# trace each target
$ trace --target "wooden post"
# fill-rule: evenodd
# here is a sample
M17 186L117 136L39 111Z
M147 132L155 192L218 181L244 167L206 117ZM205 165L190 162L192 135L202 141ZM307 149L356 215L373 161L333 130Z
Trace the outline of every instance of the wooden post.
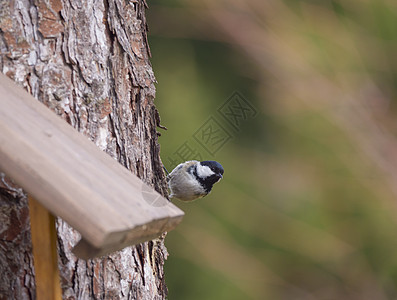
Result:
M55 217L43 206L33 198L29 196L29 204L31 228L31 232L33 248L34 263L36 287L36 300L62 300L62 293L60 283L57 255L57 235L55 225Z

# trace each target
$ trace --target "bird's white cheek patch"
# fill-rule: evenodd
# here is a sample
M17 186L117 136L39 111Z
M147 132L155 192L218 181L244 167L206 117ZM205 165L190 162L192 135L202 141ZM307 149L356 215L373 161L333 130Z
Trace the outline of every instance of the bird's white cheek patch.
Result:
M203 166L200 164L198 164L197 167L197 175L202 178L204 178L212 175L215 173L207 166Z

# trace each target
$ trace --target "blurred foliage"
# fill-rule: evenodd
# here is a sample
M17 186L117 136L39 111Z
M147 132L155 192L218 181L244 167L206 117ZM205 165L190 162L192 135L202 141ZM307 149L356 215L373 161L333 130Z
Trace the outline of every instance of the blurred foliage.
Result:
M162 159L167 168L173 167L170 160L185 142L193 143L191 147L205 159L218 160L225 168L225 177L207 197L191 203L174 202L187 213L183 222L167 236L166 243L170 256L166 264L166 279L169 290L169 299L276 299L372 299L397 299L397 145L396 141L397 87L397 3L392 0L315 1L311 0L269 0L189 1L149 1L148 17L153 67L158 81L156 102L164 125L169 131L161 131ZM213 116L233 137L212 156L192 138L209 116ZM255 117L246 117L236 130L222 118L218 110L236 90L258 111Z

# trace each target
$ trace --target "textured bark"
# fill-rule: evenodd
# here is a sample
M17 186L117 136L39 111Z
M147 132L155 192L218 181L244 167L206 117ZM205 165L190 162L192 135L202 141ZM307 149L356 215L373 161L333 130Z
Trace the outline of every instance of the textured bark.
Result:
M159 115L153 103L155 92L155 79L149 60L150 52L147 42L145 13L146 3L142 0L103 0L0 0L0 70L54 111L78 130L86 135L99 147L165 196L167 192L159 152L156 129L159 124ZM161 238L134 247L130 247L106 257L87 261L79 260L71 253L71 249L79 239L79 235L62 220L57 220L61 279L64 299L164 299L167 291L164 281L163 266L164 260L168 254ZM35 289L26 195L7 178L3 176L0 185L0 271L7 276L0 276L0 299L34 299Z

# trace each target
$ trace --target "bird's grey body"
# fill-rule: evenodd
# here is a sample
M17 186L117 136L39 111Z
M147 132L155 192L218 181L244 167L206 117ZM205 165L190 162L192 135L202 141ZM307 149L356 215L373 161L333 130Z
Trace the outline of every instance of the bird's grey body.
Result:
M223 174L223 168L219 163L212 161L207 161L201 162L193 160L194 161L189 161L179 164L167 177L169 187L171 191L170 198L177 198L183 201L191 201L198 198L206 196L211 190L213 185L221 179Z

